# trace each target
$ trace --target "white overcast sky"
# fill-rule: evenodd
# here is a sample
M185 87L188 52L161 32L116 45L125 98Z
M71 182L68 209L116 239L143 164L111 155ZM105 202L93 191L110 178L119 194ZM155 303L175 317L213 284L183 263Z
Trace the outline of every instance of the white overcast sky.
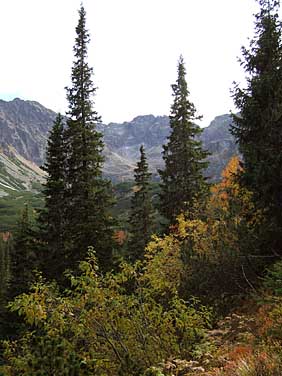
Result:
M187 79L192 99L200 115L204 116L202 125L207 125L217 115L227 113L234 109L230 93L233 81L244 83L244 73L237 60L242 45L248 45L248 37L253 37L254 12L258 9L255 0L83 0L87 15L87 26L91 35L91 42L89 46L89 63L94 69L93 80L98 89L95 101L95 107L105 123L128 121L138 115L150 114L159 115L169 114L172 102L171 85L176 80L178 56L182 54L186 63ZM18 97L23 99L36 100L48 108L64 113L67 106L64 87L70 85L70 75L73 58L72 48L81 0L0 0L0 46L1 50L0 73L0 99L8 100Z

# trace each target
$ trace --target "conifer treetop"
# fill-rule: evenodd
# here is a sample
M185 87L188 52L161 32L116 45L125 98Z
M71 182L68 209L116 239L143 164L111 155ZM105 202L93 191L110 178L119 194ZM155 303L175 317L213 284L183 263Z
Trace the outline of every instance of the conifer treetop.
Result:
M174 101L171 107L171 112L170 117L171 121L177 114L177 120L188 119L192 121L196 120L200 120L203 116L197 115L197 111L193 103L189 99L190 91L189 91L186 79L186 70L183 56L181 54L178 61L178 74L177 78L176 83L171 85L173 93ZM182 109L181 113L179 113L179 108L180 104Z
M101 119L97 112L93 108L93 99L97 89L94 85L92 80L93 68L89 66L87 61L88 53L88 45L90 41L90 35L86 27L86 12L82 4L79 10L79 20L76 29L76 35L74 47L73 46L74 58L71 76L72 85L70 88L66 87L69 106L68 116L73 120L82 121L86 128L88 124L93 122L96 123L101 121Z
M207 166L206 158L208 153L202 149L201 141L197 137L202 131L200 127L195 124L195 120L202 118L197 115L195 106L189 99L190 94L186 79L186 73L183 56L180 56L178 63L178 72L176 83L172 85L173 103L171 107L170 120L171 133L168 139L167 144L163 146L163 159L165 163L165 168L159 172L161 178L160 211L169 223L173 223L178 215L182 212L187 212L191 207L196 195L199 197L204 196L207 189L207 185L203 175L203 171Z

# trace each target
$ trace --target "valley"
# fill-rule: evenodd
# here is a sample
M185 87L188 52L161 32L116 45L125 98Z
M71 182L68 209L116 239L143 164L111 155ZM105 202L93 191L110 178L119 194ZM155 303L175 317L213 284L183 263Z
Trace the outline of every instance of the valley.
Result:
M44 181L45 173L39 166L44 165L45 151L49 132L52 127L56 113L35 101L27 101L17 98L8 102L0 100L0 228L0 232L13 231L20 211L26 202L34 209L42 207L40 190ZM115 214L126 213L129 207L133 183L133 172L138 158L139 148L142 143L145 148L152 177L156 183L159 179L157 170L163 167L162 152L162 145L165 144L170 130L168 116L161 116L145 115L135 117L132 121L121 123L98 124L98 130L103 134L105 159L103 171L105 176L111 180L114 186L114 190L118 198L118 202L114 209ZM210 153L209 159L210 163L205 175L213 182L218 181L222 170L233 155L238 153L234 140L229 131L231 120L230 115L222 115L215 118L209 127L205 128L201 136L202 144ZM156 184L154 191L159 191Z

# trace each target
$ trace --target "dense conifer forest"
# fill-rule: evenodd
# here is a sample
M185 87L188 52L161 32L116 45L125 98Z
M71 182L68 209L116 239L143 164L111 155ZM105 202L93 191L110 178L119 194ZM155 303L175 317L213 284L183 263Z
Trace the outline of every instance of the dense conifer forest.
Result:
M282 376L282 370L282 192L282 56L281 23L278 17L279 0L257 0L261 9L255 16L255 34L248 47L242 47L241 65L248 78L244 89L234 83L232 94L239 113L235 115L232 130L240 150L240 157L234 156L223 171L220 183L212 184L203 176L208 154L198 137L202 130L193 123L199 116L190 98L189 82L183 57L178 59L170 116L171 132L163 149L164 168L159 171L160 183L152 182L144 145L140 145L140 158L136 163L134 184L124 183L123 188L132 191L129 214L121 220L115 214L114 205L118 204L112 185L102 176L104 140L97 127L101 120L95 109L96 88L93 79L93 70L87 59L90 36L87 30L87 17L83 5L79 8L70 85L67 89L68 111L65 115L58 114L49 136L44 169L47 175L42 192L45 204L35 210L25 204L14 233L0 241L0 374L5 376L68 375L135 376L191 375L254 376Z

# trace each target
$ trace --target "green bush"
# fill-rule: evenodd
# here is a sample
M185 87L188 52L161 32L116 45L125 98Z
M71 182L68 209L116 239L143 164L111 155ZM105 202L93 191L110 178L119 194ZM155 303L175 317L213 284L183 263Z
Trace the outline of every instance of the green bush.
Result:
M18 296L10 308L23 316L32 330L16 342L6 342L4 375L38 375L46 369L50 369L55 373L56 363L60 364L61 373L57 374L63 375L66 369L73 369L74 375L77 366L84 368L79 375L140 375L147 369L170 357L190 358L202 347L206 346L205 330L210 320L210 311L196 301L188 303L178 298L177 294L164 306L154 299L155 293L145 281L144 272L140 271L140 264L133 266L124 264L119 274L109 274L101 278L98 273L95 257L91 255L88 260L80 264L81 276L70 276L73 289L64 296L59 295L54 285L45 284L39 281L30 293ZM125 287L130 279L137 286L134 293L128 293ZM54 348L50 352L46 350L50 346Z
M269 289L272 290L273 293L278 296L282 296L282 261L276 261L268 270L265 278L264 279L264 286Z

